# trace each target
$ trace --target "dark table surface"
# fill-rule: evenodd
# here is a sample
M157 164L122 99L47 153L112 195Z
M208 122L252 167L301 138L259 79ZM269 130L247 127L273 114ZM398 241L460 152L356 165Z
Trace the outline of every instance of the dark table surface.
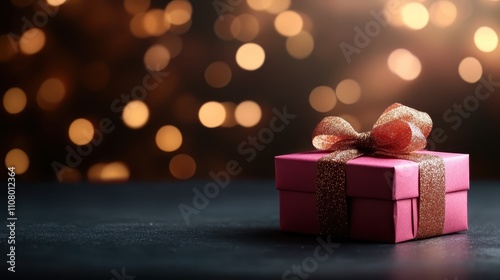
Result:
M329 251L315 248L329 241L319 242L315 236L279 232L278 200L273 181L234 181L212 198L207 206L191 216L188 226L178 208L181 203L192 206L194 194L193 187L201 191L206 182L191 181L179 183L131 183L116 185L100 185L18 184L16 196L16 273L7 272L7 231L5 225L1 231L3 268L1 276L48 279L189 279L367 279L500 279L500 182L472 182L469 194L469 231L440 237L397 244L330 241ZM293 268L299 266L307 270L294 274ZM321 250L321 260L315 259L315 250ZM2 207L7 208L6 193Z

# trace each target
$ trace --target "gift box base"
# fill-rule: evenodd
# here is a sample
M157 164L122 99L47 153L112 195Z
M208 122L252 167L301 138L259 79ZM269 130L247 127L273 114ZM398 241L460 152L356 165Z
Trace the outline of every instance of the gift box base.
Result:
M360 240L396 243L415 239L418 224L418 198L395 200L383 200L351 197L347 200L350 218L350 238ZM320 234L319 222L316 204L316 193L310 193L279 190L280 210L280 230L285 231L312 234ZM459 191L446 194L444 234L468 230L467 215L467 191Z

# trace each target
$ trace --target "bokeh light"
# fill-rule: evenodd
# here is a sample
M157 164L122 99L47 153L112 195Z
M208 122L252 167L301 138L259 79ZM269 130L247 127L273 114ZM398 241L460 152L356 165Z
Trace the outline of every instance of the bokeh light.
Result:
M143 102L139 100L135 100L128 103L124 108L122 112L122 117L123 121L127 126L131 128L136 129L143 127L147 122L149 118L149 110L147 105Z
M144 21L145 15L145 13L138 13L134 15L130 21L129 27L132 34L136 37L140 38L144 38L150 36L150 35L145 29Z
M247 3L250 8L256 11L262 11L267 9L272 5L273 1L274 0L246 0Z
M19 48L21 52L25 54L30 55L37 53L43 48L46 42L46 37L44 31L40 29L36 28L31 28L23 33L19 41Z
M168 49L162 45L158 44L155 44L150 47L146 52L144 56L144 63L147 68L154 71L159 71L164 69L168 64L170 60L170 54Z
M236 16L230 15L224 15L223 17L219 17L215 20L214 25L214 31L217 36L221 39L227 41L235 39L231 31L232 22L234 21L235 17Z
M215 88L220 88L224 87L231 81L232 73L231 69L227 63L220 61L215 61L208 66L205 71L205 79L207 83L211 86Z
M143 28L146 33L151 36L159 36L163 34L168 30L170 26L170 22L165 20L165 14L163 10L159 9L151 9L145 13L142 19L143 21Z
M416 79L419 75L421 71L421 64L419 59L409 51L405 49L396 49L389 55L387 63L390 70L392 72L404 80L408 80L407 81Z
M476 58L472 57L465 57L460 63L458 69L459 74L461 78L465 81L469 83L474 83L478 81L481 77L483 72L481 64Z
M6 91L3 97L3 105L6 111L11 114L17 114L24 110L26 106L27 102L27 98L25 93L22 89L15 87L11 88Z
M265 54L264 50L260 45L253 43L247 43L239 47L236 54L236 62L242 69L250 71L256 70L260 68L263 64L265 60Z
M434 2L431 6L429 10L430 16L430 21L434 23L437 27L445 27L449 26L456 20L457 14L457 9L454 3L450 1L446 0L441 0Z
M15 173L18 174L23 174L28 170L30 162L28 156L23 150L16 148L15 149L11 149L6 155L5 160L5 164L7 168L10 167L15 167Z
M39 107L45 110L50 110L55 109L64 98L66 94L66 90L64 85L62 81L56 78L50 78L43 82L38 91L36 96L36 100Z
M171 152L176 150L182 145L183 139L182 135L180 131L177 127L171 125L167 125L162 127L157 131L155 139L156 145L163 151L167 152Z
M55 7L59 6L65 3L67 1L65 0L47 0L47 4L48 4Z
M188 179L192 177L195 173L196 171L196 163L194 159L190 156L186 154L180 154L175 156L170 160L169 165L169 169L171 173L175 178L185 180L183 179Z
M108 163L98 163L91 166L88 171L87 174L89 181L94 182L122 182L127 181L130 176L130 172L129 169L125 163L118 161L114 162Z
M240 41L246 42L254 39L258 35L259 31L259 23L257 19L253 15L249 14L241 14L232 20L230 30L233 37Z
M200 121L205 127L212 128L222 125L225 119L226 115L224 106L220 102L210 101L205 103L201 106L199 110L198 115Z
M406 26L412 29L417 30L424 28L427 24L429 20L429 14L425 6L420 3L412 2L407 4L402 7L401 12L402 19Z
M137 14L143 12L144 12L149 8L150 4L150 0L125 0L124 3L124 7L126 11L130 14Z
M496 49L496 48L498 44L498 36L496 32L491 28L486 26L481 26L483 27L478 28L475 33L474 36L474 41L477 48L483 52L487 52L485 53L491 52Z
M192 12L192 7L190 1L180 0L174 0L167 4L165 11L165 19L174 25L182 25L187 23L191 20Z
M72 142L77 145L85 145L89 143L90 143L93 138L95 133L94 128L92 124L89 120L83 118L79 118L79 119L74 120L70 125L68 132L69 137Z
M286 10L291 6L291 0L268 0L270 3L269 7L266 8L265 11L272 14L277 14Z
M247 100L242 102L237 105L235 112L235 117L238 124L244 127L251 127L256 125L260 121L262 114L260 107L256 102Z
M314 48L314 38L306 31L301 31L300 33L294 36L287 38L286 43L286 48L290 56L297 59L304 59L310 56Z
M288 37L297 35L302 30L303 26L303 21L301 16L295 11L287 10L288 11L281 12L276 18L274 22L275 29L277 30L279 34L283 35Z
M359 83L352 79L345 79L338 84L335 91L337 96L338 100L345 104L353 104L357 102L360 98L361 96L361 88L359 84Z
M310 93L309 98L309 103L311 107L315 110L319 112L327 112L333 109L337 103L337 99L335 93L333 89L327 86L318 86L313 89Z
M168 49L170 56L171 59L177 56L181 51L183 47L183 43L182 39L178 35L169 33L162 35L160 41L159 39L159 43L160 43Z

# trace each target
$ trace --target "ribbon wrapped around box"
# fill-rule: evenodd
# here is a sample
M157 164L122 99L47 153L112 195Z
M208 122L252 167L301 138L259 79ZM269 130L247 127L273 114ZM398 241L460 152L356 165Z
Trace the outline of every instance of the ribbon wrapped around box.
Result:
M469 165L468 155L464 154L422 151L426 144L426 139L432 128L432 121L428 114L416 110L399 104L393 104L385 110L370 132L358 133L343 119L336 117L327 117L319 123L313 133L313 145L319 150L311 152L275 156L276 187L279 191L280 203L280 228L284 231L318 234L329 234L334 237L395 243L418 238L424 238L467 230L467 191L469 187Z

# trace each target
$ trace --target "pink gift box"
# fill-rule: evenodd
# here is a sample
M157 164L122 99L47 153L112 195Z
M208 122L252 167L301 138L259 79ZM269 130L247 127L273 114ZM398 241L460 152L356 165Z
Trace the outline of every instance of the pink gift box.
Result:
M415 239L418 225L419 167L418 163L411 161L399 159L364 156L346 162L346 185L348 200L350 235L352 239L395 243ZM315 185L317 160L329 153L322 151L309 152L275 156L276 187L279 192L280 214L280 230L285 231L314 234L318 234L320 230L316 200L316 189ZM446 192L445 199L445 220L443 234L448 234L468 229L467 212L467 191L469 187L469 156L464 154L423 151L417 153L424 153L438 156L444 159L445 165Z

